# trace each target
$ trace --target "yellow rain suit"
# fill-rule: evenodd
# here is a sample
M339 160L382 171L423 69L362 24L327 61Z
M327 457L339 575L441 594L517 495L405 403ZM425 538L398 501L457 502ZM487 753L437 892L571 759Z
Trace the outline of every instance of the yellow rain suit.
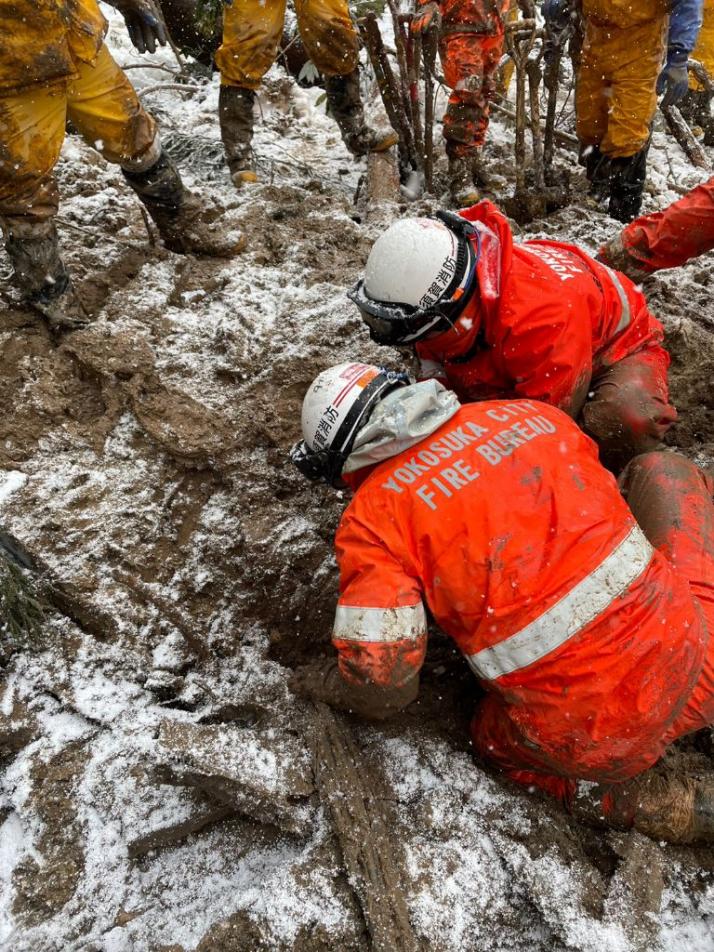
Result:
M697 60L705 67L711 81L714 82L714 0L704 0L703 9L703 22L698 37L696 45L691 55L693 59ZM689 76L689 89L702 90L703 86L696 78L694 73L690 71Z
M602 153L611 158L622 158L634 155L646 144L657 102L655 88L664 58L669 6L667 0L583 0L582 10L585 21L585 36L576 89L577 136L583 145L599 146Z
M275 60L284 26L286 0L234 0L223 9L223 41L215 56L223 84L255 90ZM358 61L358 38L348 10L347 0L294 0L300 36L313 64L325 76L341 76L350 74L356 69Z
M0 217L40 220L52 217L58 208L58 190L52 172L59 156L68 118L88 142L98 149L108 161L120 163L125 169L139 171L152 165L158 157L159 148L154 119L144 111L131 84L111 56L103 41L107 25L95 0L0 0L0 213Z

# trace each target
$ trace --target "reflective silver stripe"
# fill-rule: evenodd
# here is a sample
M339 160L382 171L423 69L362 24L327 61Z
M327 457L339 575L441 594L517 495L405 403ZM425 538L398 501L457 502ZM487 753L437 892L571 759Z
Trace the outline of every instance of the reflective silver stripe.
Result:
M492 680L523 668L539 660L563 644L593 621L641 575L651 560L653 549L639 527L635 526L618 546L588 575L571 589L562 599L524 628L497 644L467 657L470 666L479 677Z
M609 268L607 268L609 276L617 292L622 308L621 316L615 331L615 335L626 329L629 325L631 321L631 311L628 298L616 272Z
M426 633L427 629L425 611L421 602L415 605L386 609L337 605L332 640L343 640L361 642L387 643L418 638Z

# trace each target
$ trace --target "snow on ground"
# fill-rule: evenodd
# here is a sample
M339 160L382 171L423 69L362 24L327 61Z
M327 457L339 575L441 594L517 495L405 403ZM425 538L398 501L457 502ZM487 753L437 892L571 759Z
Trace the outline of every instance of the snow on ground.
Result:
M300 90L276 67L265 81L255 143L264 183L238 196L219 161L218 78L196 77L197 91L155 90L145 93L168 142L185 150L186 182L226 205L231 224L249 234L250 248L234 262L185 259L150 246L137 205L118 173L76 138L67 138L58 174L63 194L60 230L78 284L100 304L95 326L55 342L39 320L14 307L0 330L0 384L11 397L0 425L0 524L40 565L54 607L39 644L8 657L0 686L0 945L14 952L75 949L120 952L167 949L363 950L365 928L312 773L312 711L291 696L286 681L290 666L317 654L328 638L336 585L330 542L342 500L304 485L285 463L306 385L320 368L346 358L386 359L367 339L344 292L359 274L373 239L390 216L430 209L431 200L389 209L365 221L352 200L365 166L349 157L316 89ZM386 779L395 837L405 851L402 887L419 941L438 952L485 948L510 952L714 950L712 852L653 848L663 884L661 911L635 906L635 916L614 913L620 844L569 822L555 807L509 787L477 766L468 751L467 724L474 690L461 662L436 639L418 712L380 730L353 725L360 755ZM650 291L679 355L679 397L694 420L701 402L696 361L711 345L693 319L712 276L710 259L658 280ZM516 233L565 237L592 249L613 232L613 222L587 204L580 185L569 208ZM655 131L647 207L662 207L698 180L671 139ZM494 117L486 157L506 183L512 179L512 128ZM110 43L119 62L175 65L168 51L142 59L129 46L120 16L111 14ZM711 438L699 419L681 430L682 446L708 458ZM146 67L129 72L138 89L172 78Z

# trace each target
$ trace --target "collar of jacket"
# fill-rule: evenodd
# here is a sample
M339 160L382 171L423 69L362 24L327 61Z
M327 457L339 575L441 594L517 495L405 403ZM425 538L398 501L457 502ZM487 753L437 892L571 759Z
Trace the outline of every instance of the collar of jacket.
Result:
M343 477L366 467L370 467L394 456L425 439L452 417L461 408L457 396L433 379L395 389L378 403L368 420L358 433L351 452L343 468ZM348 484L354 486L354 480L347 480Z

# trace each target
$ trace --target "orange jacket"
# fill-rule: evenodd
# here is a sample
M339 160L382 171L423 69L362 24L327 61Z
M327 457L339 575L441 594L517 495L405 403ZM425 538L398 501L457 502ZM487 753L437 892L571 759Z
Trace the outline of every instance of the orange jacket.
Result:
M336 548L340 574L340 594L333 635L342 675L348 682L403 686L420 670L426 647L426 606L440 627L452 637L487 690L498 693L505 712L554 773L595 780L621 780L649 766L659 741L686 701L701 669L707 634L686 583L667 560L650 546L618 491L614 478L598 464L596 448L568 416L548 405L522 400L511 402L482 402L462 407L429 436L374 467L366 467L346 477L357 490L337 531Z
M479 286L454 328L417 346L423 376L440 378L465 401L494 397L517 396L543 400L568 412L583 399L593 374L647 346L659 346L664 336L661 325L648 310L645 298L630 280L596 261L576 246L547 240L529 241L516 245L506 218L487 200L460 213L481 227L481 254L478 266Z

